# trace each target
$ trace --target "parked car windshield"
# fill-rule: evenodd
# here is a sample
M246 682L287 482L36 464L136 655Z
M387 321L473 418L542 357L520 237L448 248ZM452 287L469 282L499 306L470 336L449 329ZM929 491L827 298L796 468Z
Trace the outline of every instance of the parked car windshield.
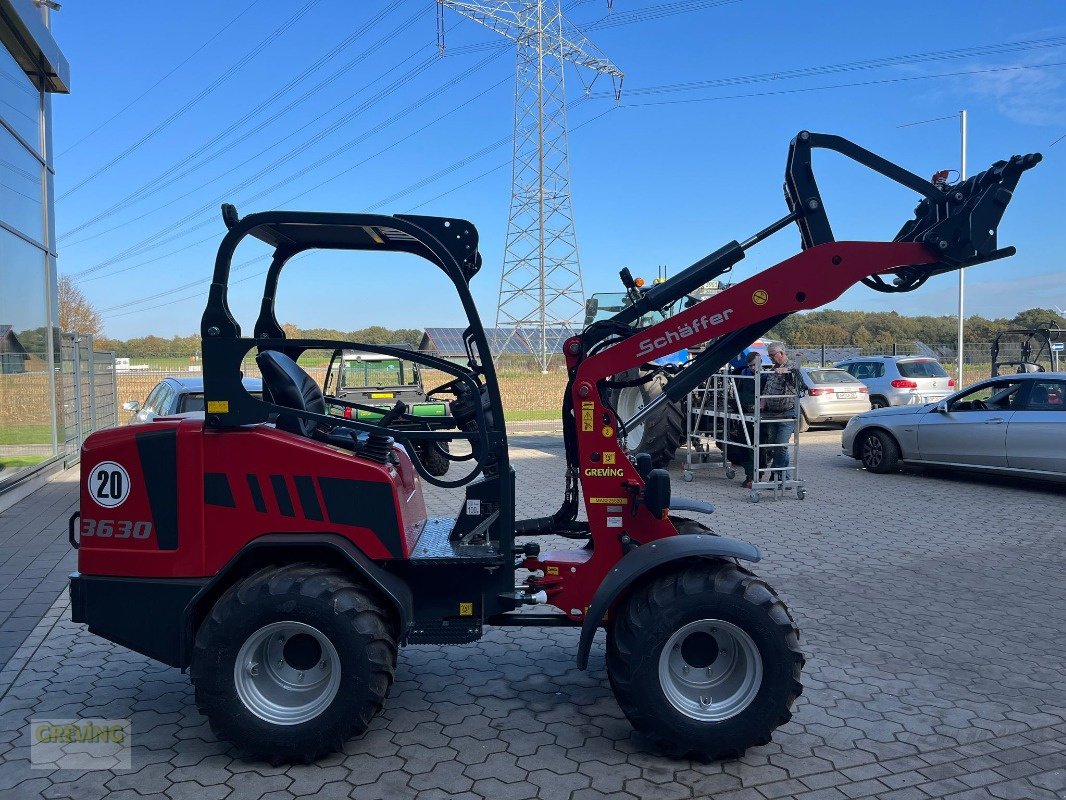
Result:
M844 370L836 369L816 369L807 371L812 384L847 384L860 383L854 377Z
M353 388L399 386L408 385L413 382L408 378L414 372L409 367L405 369L405 363L398 359L382 360L346 360L344 362L344 371L342 388Z
M903 361L898 362L898 369L901 376L907 378L945 378L949 376L944 368L935 360L929 359L925 360Z

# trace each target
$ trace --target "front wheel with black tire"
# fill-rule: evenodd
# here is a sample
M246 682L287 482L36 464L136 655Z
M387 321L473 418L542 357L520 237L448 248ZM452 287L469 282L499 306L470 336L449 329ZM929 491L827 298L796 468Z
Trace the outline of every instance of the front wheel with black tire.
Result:
M881 474L897 471L899 467L900 451L898 445L891 435L881 430L871 430L861 434L858 447L861 461L864 467L870 472Z
M740 757L748 747L769 744L773 731L791 718L792 706L803 689L800 681L804 658L799 648L799 631L782 600L766 583L732 562L707 560L655 578L633 592L621 604L607 634L607 672L618 703L635 728L655 740L671 757L713 759Z
M680 404L671 402L664 402L649 415L625 431L624 447L631 453L646 453L651 456L653 468L665 468L672 462L683 438L685 426L684 413ZM661 373L651 376L645 383L612 390L611 401L620 420L624 423L663 393L668 377ZM613 376L616 381L633 381L647 372L638 368Z
M336 569L303 563L262 569L229 588L216 602L197 632L190 669L197 705L217 735L238 745L246 754L273 762L309 762L340 749L348 738L362 733L381 708L394 680L397 651L395 624L376 594L348 574Z

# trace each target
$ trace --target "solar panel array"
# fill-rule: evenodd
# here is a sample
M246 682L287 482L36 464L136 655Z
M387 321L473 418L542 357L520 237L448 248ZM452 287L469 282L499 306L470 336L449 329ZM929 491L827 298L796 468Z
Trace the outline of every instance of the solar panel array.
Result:
M487 328L486 334L490 347L494 354L503 353L521 355L539 354L541 346L541 330L537 328ZM426 328L422 349L430 350L443 357L456 357L466 355L463 340L464 328ZM578 331L567 327L555 326L544 329L548 352L561 352L563 343Z
M857 346L825 346L824 351L825 364L829 366L845 359L862 355L862 350ZM791 347L787 348L793 359L803 364L815 364L820 363L823 357L823 347Z

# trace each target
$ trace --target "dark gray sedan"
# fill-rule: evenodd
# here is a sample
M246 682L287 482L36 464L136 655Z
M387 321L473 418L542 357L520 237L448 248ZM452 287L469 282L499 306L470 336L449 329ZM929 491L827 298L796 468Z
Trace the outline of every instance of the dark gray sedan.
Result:
M984 380L937 403L877 409L852 418L843 432L842 447L844 454L859 460L870 472L883 473L897 470L901 462L1019 475L1066 481L1066 372L1010 375Z

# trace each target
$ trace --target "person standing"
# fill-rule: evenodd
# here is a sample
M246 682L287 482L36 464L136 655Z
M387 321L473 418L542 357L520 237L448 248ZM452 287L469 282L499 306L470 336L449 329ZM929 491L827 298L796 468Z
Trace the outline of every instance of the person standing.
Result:
M755 385L762 376L762 357L758 351L748 351L745 356L745 367L739 371L738 375L752 378L752 380L738 380L736 384L742 412L747 415L753 413L755 398L759 393ZM743 489L751 489L756 473L753 431L751 423L741 421L737 426L741 435L737 442L737 448L741 454L735 463L744 469ZM745 428L747 432L746 437L742 434Z
M788 444L794 432L795 427L797 387L799 378L797 365L790 360L783 344L774 342L766 348L772 364L764 384L760 405L764 420L777 418L781 421L765 422L766 444L777 445L769 448L769 466L775 479L785 480L789 478L790 455Z

